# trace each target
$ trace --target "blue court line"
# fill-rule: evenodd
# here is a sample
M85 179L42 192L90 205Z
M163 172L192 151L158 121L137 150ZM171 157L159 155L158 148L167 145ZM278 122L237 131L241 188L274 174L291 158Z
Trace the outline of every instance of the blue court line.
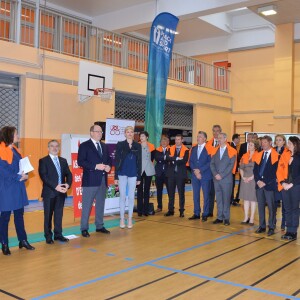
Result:
M143 263L112 273L81 283L65 288L55 291L39 296L32 298L32 300L38 300L47 298L53 296L81 287L100 281L105 279L125 273L148 265L164 259L165 259L199 248L210 244L233 236L250 230L253 228L247 228L218 238L187 248L156 259L151 260L147 262Z
M147 263L154 263L171 257L196 249L222 240L239 234L250 230L254 228L249 228L245 229L232 233L228 235L217 238L213 240L208 241L194 246L172 253L150 261Z
M100 281L108 278L122 274L139 268L147 265L145 264L147 263L143 263L135 266L130 267L119 271L102 276L85 282L81 283L65 288L39 296L32 298L32 300L38 300L43 299L60 294L64 292L68 291L81 287Z
M160 269L167 270L171 272L176 272L176 273L190 276L195 277L206 280L233 286L238 287L242 289L252 290L257 292L264 293L276 296L285 298L286 299L297 299L299 300L300 298L298 297L293 296L272 291L243 284L241 284L229 281L216 278L203 275L195 273L169 267L150 263L147 263L147 265L155 267Z

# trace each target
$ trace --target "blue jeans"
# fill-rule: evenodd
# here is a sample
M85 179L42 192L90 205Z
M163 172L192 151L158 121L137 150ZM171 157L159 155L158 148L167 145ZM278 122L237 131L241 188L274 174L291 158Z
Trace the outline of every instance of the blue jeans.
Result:
M27 235L25 230L24 221L23 214L24 216L24 208L23 208L12 211L15 213L14 214L14 220L17 236L19 241L27 240ZM0 233L1 243L4 244L8 244L8 225L10 220L11 212L11 211L2 211L0 217Z
M119 185L120 196L119 200L120 208L120 218L123 219L125 214L126 197L127 185L128 187L128 217L132 219L134 203L135 196L135 192L137 177L131 177L120 175L118 175Z

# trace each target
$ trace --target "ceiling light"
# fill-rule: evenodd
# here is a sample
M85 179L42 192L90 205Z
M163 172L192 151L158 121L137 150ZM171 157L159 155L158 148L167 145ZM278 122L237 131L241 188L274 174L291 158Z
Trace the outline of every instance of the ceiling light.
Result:
M276 6L272 5L268 5L270 6L259 7L258 9L258 13L264 15L264 16L268 16L277 14Z

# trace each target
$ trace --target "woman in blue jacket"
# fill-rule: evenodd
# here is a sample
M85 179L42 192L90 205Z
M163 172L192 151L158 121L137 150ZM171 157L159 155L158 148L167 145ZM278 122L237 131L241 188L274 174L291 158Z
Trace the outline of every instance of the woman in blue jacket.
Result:
M19 248L25 248L28 250L34 250L35 248L30 245L27 240L27 237L24 225L24 206L28 205L28 200L25 186L25 182L28 178L28 174L18 174L19 170L19 162L21 158L21 155L18 150L13 144L18 142L18 135L15 127L6 126L1 129L0 136L0 213L1 211L0 220L0 236L2 247L2 251L4 255L10 255L11 253L8 244L8 225L10 220L11 212L12 210L14 213L14 221L19 242Z

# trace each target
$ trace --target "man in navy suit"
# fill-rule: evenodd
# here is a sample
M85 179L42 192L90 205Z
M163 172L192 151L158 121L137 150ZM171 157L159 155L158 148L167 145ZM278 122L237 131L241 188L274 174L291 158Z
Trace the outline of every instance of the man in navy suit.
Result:
M197 137L197 145L192 148L189 163L192 173L193 201L194 199L194 215L188 219L191 220L200 219L201 208L200 207L200 192L202 187L204 200L202 216L202 221L207 221L207 217L209 216L209 204L210 198L209 198L211 187L212 178L212 174L210 168L211 157L210 157L205 146L206 145L207 135L205 131L199 131Z
M266 232L265 206L267 203L269 214L269 225L268 236L274 235L275 231L275 220L276 216L275 195L275 191L277 191L277 186L276 173L278 165L278 160L279 156L275 149L272 146L272 138L266 135L262 139L262 150L259 155L255 163L253 172L256 185L256 192L258 204L259 220L259 227L256 231L256 233L261 233Z
M54 214L54 240L58 240L62 242L68 242L68 239L62 235L62 226L63 210L67 191L70 187L72 183L72 173L71 173L66 159L58 156L60 146L58 140L51 140L48 144L49 155L39 160L39 174L43 184L42 194L44 210L44 234L47 244L53 244L52 221L52 217Z
M90 133L91 139L81 144L78 151L78 165L83 168L82 187L82 206L81 227L82 237L90 237L88 230L89 228L89 218L94 199L96 200L95 211L95 219L96 231L107 234L111 233L104 227L103 217L104 213L106 189L107 189L107 174L111 168L111 160L109 155L107 146L104 143L100 142L103 134L102 128L98 125L93 125L90 129Z

